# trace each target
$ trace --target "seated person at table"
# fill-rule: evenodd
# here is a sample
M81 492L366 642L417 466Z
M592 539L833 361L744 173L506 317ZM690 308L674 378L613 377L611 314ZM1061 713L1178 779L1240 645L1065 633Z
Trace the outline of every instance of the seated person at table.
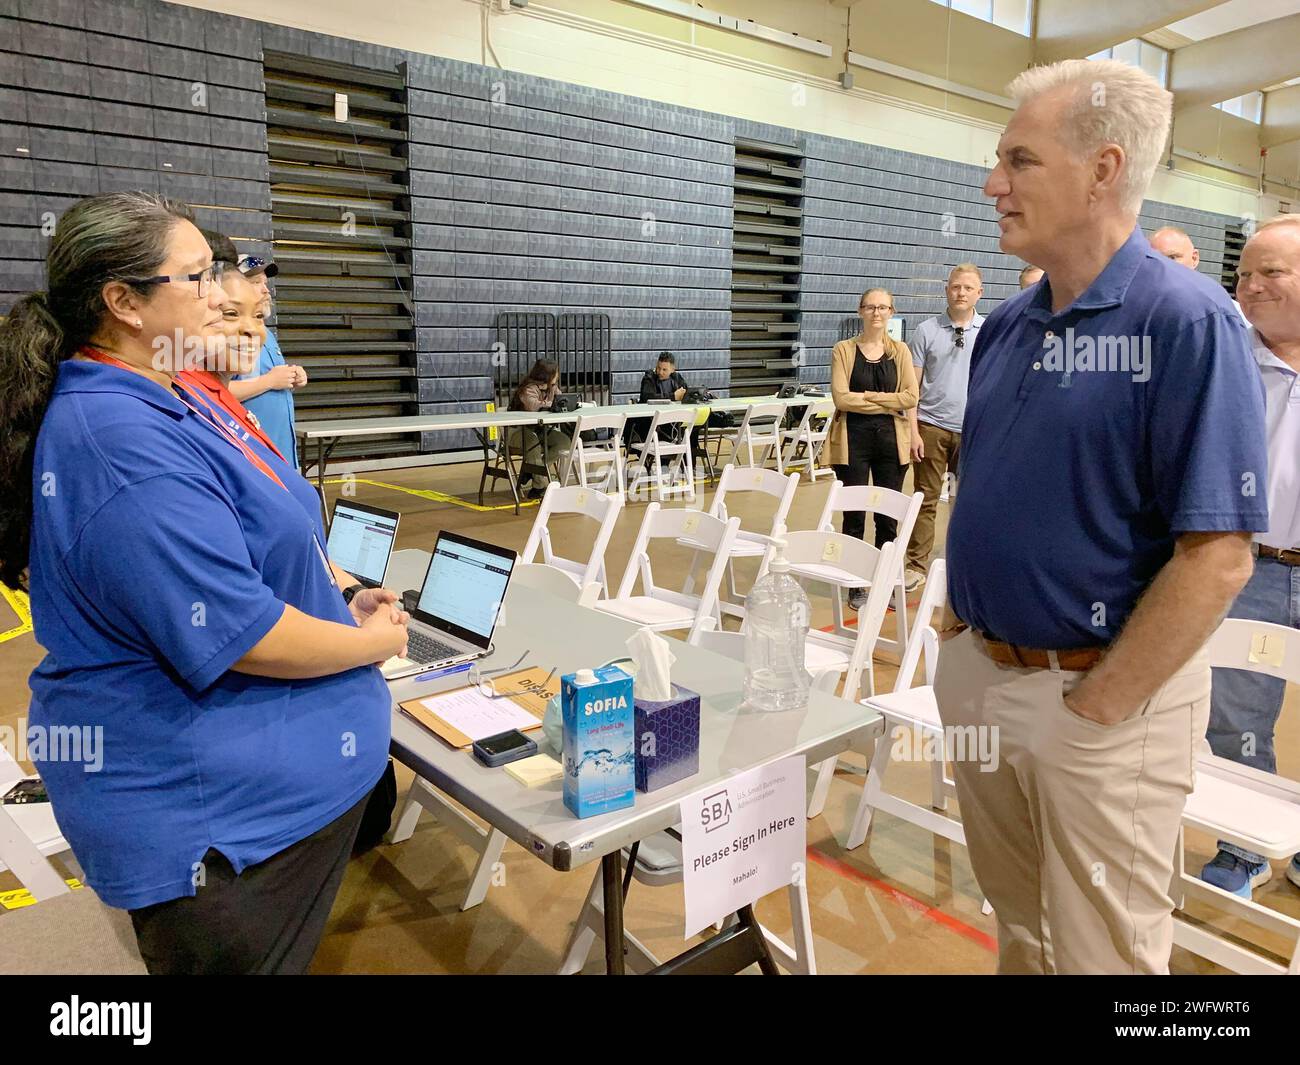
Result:
M675 358L672 353L665 351L660 353L655 368L646 371L640 386L640 402L645 403L653 399L665 399L681 402L686 394L687 386L682 374L676 370Z
M687 385L683 375L677 370L674 355L670 352L664 351L659 354L655 367L646 371L641 382L639 402L644 403L654 400L670 400L681 403L686 395ZM627 421L627 441L638 442L644 440L650 424L650 418L638 418ZM700 427L692 429L693 445L698 452ZM675 431L671 428L660 429L660 439L666 439Z
M512 411L540 412L550 409L559 391L559 369L555 362L538 359L515 391L507 408ZM546 435L547 456L543 455L541 434L537 428L525 427L522 431L524 443L524 464L543 467L544 457L557 458L560 452L569 446L570 435L558 428L547 428ZM520 488L531 498L537 498L544 494L547 479L545 475L530 474L522 480Z

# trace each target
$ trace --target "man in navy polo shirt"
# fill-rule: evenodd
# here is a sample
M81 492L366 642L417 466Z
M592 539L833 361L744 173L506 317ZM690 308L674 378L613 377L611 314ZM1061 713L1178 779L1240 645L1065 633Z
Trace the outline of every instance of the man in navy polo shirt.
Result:
M1219 285L1154 253L1137 225L1137 212L1168 135L1172 96L1140 69L1112 61L1073 60L1027 70L1008 87L1018 106L1002 137L984 193L997 201L1002 250L1045 268L1044 281L1004 302L987 317L973 350L960 465L961 486L947 537L950 611L935 689L948 729L991 729L1000 756L987 765L958 759L954 770L972 865L998 920L1001 972L1166 973L1172 942L1172 882L1179 825L1209 711L1210 674L1202 648L1251 572L1250 533L1268 528L1262 398L1244 327Z

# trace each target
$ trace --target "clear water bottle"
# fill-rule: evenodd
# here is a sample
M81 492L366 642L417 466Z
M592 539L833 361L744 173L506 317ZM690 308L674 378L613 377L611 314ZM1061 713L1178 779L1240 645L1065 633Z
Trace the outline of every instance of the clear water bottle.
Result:
M805 667L805 645L809 619L809 602L801 586L790 574L790 566L784 555L785 540L777 540L774 557L765 575L755 583L746 599L744 696L747 705L762 710L781 711L802 708L807 704L810 679Z

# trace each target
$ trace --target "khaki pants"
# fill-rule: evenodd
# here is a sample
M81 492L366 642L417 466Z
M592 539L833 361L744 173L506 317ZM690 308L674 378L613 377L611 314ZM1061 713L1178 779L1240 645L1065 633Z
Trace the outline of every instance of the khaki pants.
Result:
M1182 811L1193 785L1195 753L1209 721L1210 670L1201 651L1130 718L1107 727L1075 715L1062 700L1085 674L998 666L986 655L978 636L968 630L944 643L934 687L945 728L992 728L996 767L986 773L976 759L954 760L954 773L972 867L998 921L1000 973L1167 973L1173 933L1171 891Z
M934 542L935 517L945 472L956 470L961 434L919 421L918 428L924 451L924 457L912 463L915 491L922 491L924 499L908 546L906 567L924 572L928 566Z

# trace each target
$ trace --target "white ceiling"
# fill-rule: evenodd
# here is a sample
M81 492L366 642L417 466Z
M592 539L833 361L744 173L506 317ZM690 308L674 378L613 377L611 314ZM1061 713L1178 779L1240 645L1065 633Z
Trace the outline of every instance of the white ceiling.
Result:
M1167 28L1193 40L1200 40L1292 14L1300 13L1300 0L1227 0L1227 2L1194 16L1169 24Z

